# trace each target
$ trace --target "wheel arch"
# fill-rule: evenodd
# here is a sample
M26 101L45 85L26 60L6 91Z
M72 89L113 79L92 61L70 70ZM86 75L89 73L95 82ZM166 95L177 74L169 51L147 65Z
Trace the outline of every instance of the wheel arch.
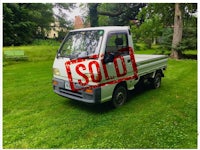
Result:
M119 82L118 85L117 83L112 93L112 98L113 96L115 91L119 86L123 86L127 89L125 90L128 90L126 81L121 81L123 82Z
M159 69L157 70L153 73L152 78L154 78L157 73L160 73L162 78L163 77L164 77L163 69Z
M113 93L115 89L120 86L124 86L127 90L127 85L126 81L121 81L123 82L119 82L115 87L113 91Z
M114 108L117 108L121 106L126 102L128 95L127 96L128 92L127 89L127 85L126 81L121 81L123 82L118 83L115 87L112 94L112 99L111 103ZM123 92L124 89L124 94ZM122 102L121 100L122 98ZM121 90L123 91L120 91ZM121 96L123 97L120 97Z

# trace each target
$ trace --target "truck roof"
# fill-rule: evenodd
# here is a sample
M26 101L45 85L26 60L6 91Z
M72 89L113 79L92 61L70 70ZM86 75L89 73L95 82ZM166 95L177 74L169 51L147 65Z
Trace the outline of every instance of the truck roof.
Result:
M131 28L128 26L100 26L102 27L97 27L83 28L79 29L71 30L72 32L75 31L80 31L95 30L101 30L107 31L111 31L115 30L113 31L120 30L127 30Z

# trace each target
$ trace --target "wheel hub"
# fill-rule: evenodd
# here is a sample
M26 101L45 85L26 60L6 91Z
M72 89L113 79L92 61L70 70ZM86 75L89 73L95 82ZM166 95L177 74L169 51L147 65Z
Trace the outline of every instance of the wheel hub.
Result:
M121 92L120 91L117 95L116 100L117 103L119 104L123 103L124 99L125 98L123 93Z

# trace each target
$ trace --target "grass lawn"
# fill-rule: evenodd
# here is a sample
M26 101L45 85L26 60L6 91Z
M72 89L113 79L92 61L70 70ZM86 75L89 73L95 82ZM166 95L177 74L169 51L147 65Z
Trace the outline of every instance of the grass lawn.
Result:
M100 105L90 105L66 99L55 94L52 89L52 69L53 57L44 50L41 56L48 55L48 58L32 57L31 61L7 65L3 66L3 148L95 148L192 148L197 149L197 61L193 60L173 60L169 59L168 66L160 88L155 90L146 88L142 92L131 91L128 102L123 107L116 109L111 109L107 103ZM56 48L51 52L55 54ZM28 53L36 53L29 51L27 48Z

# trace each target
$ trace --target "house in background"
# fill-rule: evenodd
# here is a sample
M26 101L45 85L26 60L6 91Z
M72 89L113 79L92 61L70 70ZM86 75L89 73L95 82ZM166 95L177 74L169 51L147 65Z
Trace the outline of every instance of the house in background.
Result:
M59 22L58 21L54 21L56 22L50 24L50 32L49 30L47 34L46 32L46 37L49 38L58 38L59 34L59 32L63 31L61 32L67 32L67 28L65 27L61 27Z

